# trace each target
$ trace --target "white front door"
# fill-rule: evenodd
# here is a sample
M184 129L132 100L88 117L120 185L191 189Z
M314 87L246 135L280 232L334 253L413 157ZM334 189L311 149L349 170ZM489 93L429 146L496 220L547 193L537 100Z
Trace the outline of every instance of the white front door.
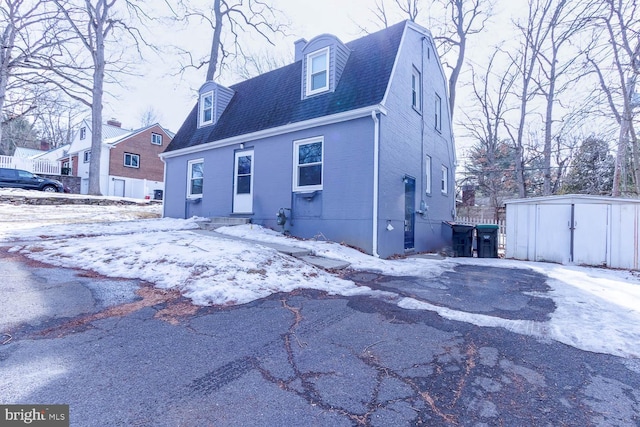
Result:
M233 213L252 213L253 209L253 150L235 153L234 172L234 190Z

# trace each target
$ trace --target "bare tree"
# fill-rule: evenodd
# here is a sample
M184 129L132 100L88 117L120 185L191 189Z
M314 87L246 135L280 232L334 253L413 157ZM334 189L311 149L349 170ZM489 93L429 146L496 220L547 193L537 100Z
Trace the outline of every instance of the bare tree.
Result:
M520 77L520 84L518 88L518 95L520 102L518 119L514 134L513 126L507 124L507 129L515 145L516 154L515 169L519 198L526 198L525 177L525 133L529 111L529 103L535 94L531 87L532 80L535 73L539 55L547 35L547 29L543 24L550 11L549 1L541 0L529 0L527 17L525 23L514 23L521 34L520 48L516 55L510 55L512 63L517 66Z
M157 110L152 106L148 106L140 115L140 124L142 127L146 127L159 122L158 117L159 115Z
M607 43L587 53L587 61L592 67L597 76L602 91L605 95L611 112L619 126L612 192L612 196L618 196L627 191L628 174L625 169L628 164L633 168L631 176L635 186L635 193L640 195L640 150L634 124L634 105L633 100L637 78L640 71L640 18L636 1L630 0L602 0L599 19L594 22L594 37ZM627 160L629 151L631 155L631 161Z
M50 81L55 84L66 94L73 99L91 108L91 125L92 129L91 154L89 169L89 194L100 195L100 163L102 139L103 100L104 96L105 77L108 72L125 72L127 64L123 59L123 40L133 41L139 52L139 41L142 37L138 29L125 19L127 12L132 12L129 17L137 17L140 10L134 0L52 0L63 17L68 35L74 41L61 45L57 56L39 58L40 67L55 75ZM116 46L116 40L120 45Z
M44 0L0 0L0 124L6 120L13 120L26 114L35 107L33 92L32 88L42 83L42 79L30 69L29 61L35 56L49 54L61 42L56 25L57 12L48 6L48 2ZM2 139L2 126L0 126L0 142Z
M212 81L225 66L227 60L231 57L248 57L244 50L240 34L250 32L258 35L272 45L271 37L277 33L284 34L288 24L280 23L281 13L271 5L269 1L257 0L248 0L232 2L225 0L214 0L210 7L203 9L198 8L187 0L180 0L176 7L172 9L176 20L182 21L188 24L191 19L198 19L207 23L213 31L209 54L195 62L190 52L182 52L188 59L188 63L182 69L190 67L198 69L207 66L206 81Z
M472 83L474 99L481 111L481 115L476 117L467 116L463 125L475 141L474 145L471 151L473 157L467 167L467 173L473 175L483 193L489 197L491 207L496 210L502 203L502 196L508 193L508 188L513 186L505 185L506 181L513 182L513 164L507 160L512 157L507 145L500 136L500 132L503 127L505 116L509 111L508 99L517 76L514 70L514 64L509 65L507 69L502 72L496 72L496 60L501 52L496 49L490 57L485 73L478 77L472 67L473 78ZM492 76L500 76L496 84L492 80Z
M235 69L235 74L245 80L284 66L293 62L293 55L277 57L265 52L261 52L261 53L249 55L237 62Z
M540 16L541 20L535 25L540 31L541 38L529 48L536 51L535 59L538 72L532 75L538 93L543 96L545 102L544 125L543 164L543 195L552 195L552 145L555 138L558 142L561 137L553 135L554 115L554 107L558 100L558 96L570 88L584 73L576 71L576 63L581 53L576 50L579 44L575 38L590 18L590 7L589 3L567 0L546 0L542 7L542 11L549 11ZM561 150L557 149L555 155L562 164L557 164L558 170L562 170L561 166L567 162L561 159ZM573 48L574 52L566 52L568 48ZM563 49L566 55L560 54Z
M452 66L446 59L442 61L450 70L449 80L448 84L450 113L453 118L455 106L458 80L464 65L469 37L482 32L489 17L490 17L493 4L492 0L433 0L430 12L438 10L438 5L442 6L447 13L447 18L435 18L440 22L439 34L434 37L439 46L439 53L441 58L447 58L450 52L455 52Z
M430 0L431 5L426 7L429 22L435 22L434 39L438 46L438 53L443 63L450 71L448 83L449 103L451 118L454 113L458 81L465 62L468 38L483 31L486 23L492 12L493 0ZM421 0L393 0L394 9L406 19L416 23L423 10ZM375 18L374 21L377 25L388 26L393 12L387 7L384 0L376 0L374 9L370 9ZM453 59L452 64L448 62L447 58L452 55ZM361 31L368 32L365 28L360 27Z
M73 127L79 120L80 116L86 112L81 105L74 101L70 100L60 92L47 91L37 98L37 107L33 112L33 120L35 125L39 131L42 139L46 140L51 148L57 148L70 143L71 141Z

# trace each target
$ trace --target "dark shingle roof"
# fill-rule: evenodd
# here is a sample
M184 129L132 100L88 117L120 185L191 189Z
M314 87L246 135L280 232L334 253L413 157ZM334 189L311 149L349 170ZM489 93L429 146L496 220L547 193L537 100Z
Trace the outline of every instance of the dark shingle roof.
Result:
M380 103L384 97L405 25L405 21L383 30L345 44L352 51L335 91L301 100L302 60L231 86L235 93L230 103L215 125L197 129L197 104L193 109L167 148L167 152L311 119L374 105Z

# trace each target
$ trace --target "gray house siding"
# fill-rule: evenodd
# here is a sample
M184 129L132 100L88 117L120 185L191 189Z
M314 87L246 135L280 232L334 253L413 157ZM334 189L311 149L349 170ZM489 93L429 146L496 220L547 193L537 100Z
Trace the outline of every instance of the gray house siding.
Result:
M281 231L276 222L276 214L280 208L286 208L290 220L285 227L294 235L305 238L318 237L347 243L371 251L372 230L373 160L373 120L368 117L340 123L328 125L244 143L244 149L240 149L239 144L207 150L202 152L166 159L167 174L174 177L183 176L184 180L173 179L168 181L165 190L165 216L176 217L225 217L233 214L233 182L234 152L250 150L254 151L253 215L241 215L250 217L253 223ZM324 136L323 171L323 189L313 194L293 193L293 151L294 141L318 136ZM201 200L187 200L186 187L187 161L200 158L204 159L204 173L203 196Z
M420 252L440 249L451 242L443 238L442 221L452 220L455 203L453 145L449 138L451 134L450 120L445 82L432 47L428 40L422 40L422 35L408 27L405 33L385 104L389 113L381 118L379 221L378 225L380 256L385 257L404 252L404 224L405 218L404 175L415 178L416 183L414 212L420 211L421 203L426 208L423 214L415 213L415 251ZM411 79L414 67L422 74L422 111L416 111L412 106ZM442 100L442 127L440 131L436 130L434 124L435 93L439 93ZM440 187L441 166L445 165L449 170L448 190L446 195L442 194ZM431 156L431 193L426 193L425 157ZM392 232L386 229L388 223L393 227ZM424 119L424 131L421 123Z
M443 234L442 222L453 219L455 205L454 176L455 157L447 99L446 79L427 31L410 22L404 22L344 45L334 36L321 35L302 46L303 40L296 47L303 60L234 85L234 94L217 124L197 129L197 105L192 111L163 156L166 163L165 217L225 217L235 215L250 217L253 223L278 230L276 213L283 208L289 218L285 228L296 237L326 239L351 245L385 258L411 250L417 252L441 249L451 243L451 236ZM294 147L296 141L323 137L322 190L294 191ZM305 98L306 66L304 55L331 46L328 91ZM234 166L236 155L241 150L253 150L253 197L234 196ZM188 200L187 195L187 163L194 159L204 159L203 194L201 200ZM414 69L421 74L420 108L413 108L412 77ZM434 123L436 92L441 98L441 128L436 130ZM431 156L431 192L426 194L425 158ZM444 195L440 189L441 166L448 167L447 191ZM405 221L414 225L413 234L405 233ZM242 214L234 213L234 199L239 201L237 208ZM406 197L414 179L416 188ZM326 124L332 119L344 120L338 123Z

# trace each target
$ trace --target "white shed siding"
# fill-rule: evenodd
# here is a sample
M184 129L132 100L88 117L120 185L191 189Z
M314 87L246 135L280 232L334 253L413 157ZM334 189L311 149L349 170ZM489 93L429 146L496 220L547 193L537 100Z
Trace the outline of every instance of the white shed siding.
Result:
M600 266L607 266L615 268L639 269L638 261L640 241L640 200L577 195L568 195L515 200L507 201L506 224L506 257L517 259Z

